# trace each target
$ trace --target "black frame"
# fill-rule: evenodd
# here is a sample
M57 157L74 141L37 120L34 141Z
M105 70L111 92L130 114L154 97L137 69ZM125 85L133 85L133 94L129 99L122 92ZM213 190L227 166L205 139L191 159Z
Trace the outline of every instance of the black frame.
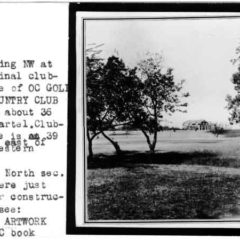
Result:
M68 78L69 84L68 107L68 122L67 175L67 209L66 234L101 234L134 235L195 235L236 236L240 236L240 229L232 228L147 228L97 227L76 227L75 218L75 194L76 178L75 174L76 170L76 13L81 11L102 12L102 11L109 12L180 12L240 12L240 3L122 3L69 3L69 69Z

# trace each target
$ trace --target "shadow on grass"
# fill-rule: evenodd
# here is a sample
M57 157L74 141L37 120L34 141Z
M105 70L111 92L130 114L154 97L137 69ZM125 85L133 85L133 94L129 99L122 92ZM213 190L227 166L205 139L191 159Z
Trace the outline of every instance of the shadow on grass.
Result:
M240 178L227 175L215 175L209 174L187 173L182 172L177 175L171 171L152 172L152 174L144 172L137 175L128 173L124 174L120 172L114 174L114 181L105 181L97 185L91 184L88 189L88 211L89 219L94 220L113 220L154 219L215 219L240 217L239 201L240 187Z
M137 152L124 152L120 155L95 155L93 159L88 159L88 168L93 170L88 171L88 214L89 220L136 220L173 219L211 219L240 218L240 177L237 175L226 174L213 172L188 172L183 169L174 171L164 166L157 168L149 166L151 164L175 164L202 165L228 167L240 167L238 159L232 158L223 158L216 153L203 151L205 152L158 152L154 154Z
M240 160L233 158L222 158L218 154L211 152L203 151L205 152L186 152L188 153L182 152L167 152L151 154L149 153L143 153L131 151L126 151L119 155L107 155L101 154L95 155L92 159L88 158L88 169L93 169L100 168L104 169L108 168L127 167L133 167L140 164L181 164L202 165L224 167L233 167L237 168L240 167Z

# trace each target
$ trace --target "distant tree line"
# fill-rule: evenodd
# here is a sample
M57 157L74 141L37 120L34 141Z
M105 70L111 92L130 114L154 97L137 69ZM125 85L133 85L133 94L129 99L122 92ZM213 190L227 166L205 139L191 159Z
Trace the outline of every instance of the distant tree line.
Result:
M97 56L97 54L88 54L86 61L87 109L87 133L89 157L93 157L93 141L100 134L108 140L113 146L117 154L121 154L121 149L118 143L112 139L106 131L118 127L139 130L143 133L151 153L154 153L157 141L158 131L161 130L161 121L164 113L172 114L176 111L186 112L187 103L182 101L190 94L182 92L184 81L176 83L172 68L164 68L162 56L158 54L147 54L145 58L138 63L133 69L126 66L122 59L116 56L111 56L105 61Z

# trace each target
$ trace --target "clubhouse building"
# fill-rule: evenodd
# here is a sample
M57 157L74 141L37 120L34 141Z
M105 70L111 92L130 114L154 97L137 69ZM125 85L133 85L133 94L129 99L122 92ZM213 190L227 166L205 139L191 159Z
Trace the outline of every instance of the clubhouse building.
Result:
M215 124L208 122L205 120L188 120L190 121L185 121L183 124L183 129L188 130L199 130L208 131L215 127Z

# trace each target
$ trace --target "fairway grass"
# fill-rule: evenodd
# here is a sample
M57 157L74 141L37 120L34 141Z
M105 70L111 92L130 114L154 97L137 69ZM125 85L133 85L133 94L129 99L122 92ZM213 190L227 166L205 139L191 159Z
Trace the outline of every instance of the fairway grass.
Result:
M190 131L179 131L175 132L160 132L155 154L149 154L145 138L138 132L134 132L126 136L122 135L114 135L114 139L118 141L125 152L120 156L114 155L112 146L101 137L94 142L94 158L88 161L87 180L88 220L152 220L207 219L240 219L240 139L239 132L229 131L226 136L217 137L209 133Z
M213 169L207 166L169 165L156 165L152 164L143 166L127 168L93 169L88 171L88 214L89 220L140 220L163 219L206 219L237 218L240 214L239 204L240 184L240 175L238 169L232 169L213 167Z

